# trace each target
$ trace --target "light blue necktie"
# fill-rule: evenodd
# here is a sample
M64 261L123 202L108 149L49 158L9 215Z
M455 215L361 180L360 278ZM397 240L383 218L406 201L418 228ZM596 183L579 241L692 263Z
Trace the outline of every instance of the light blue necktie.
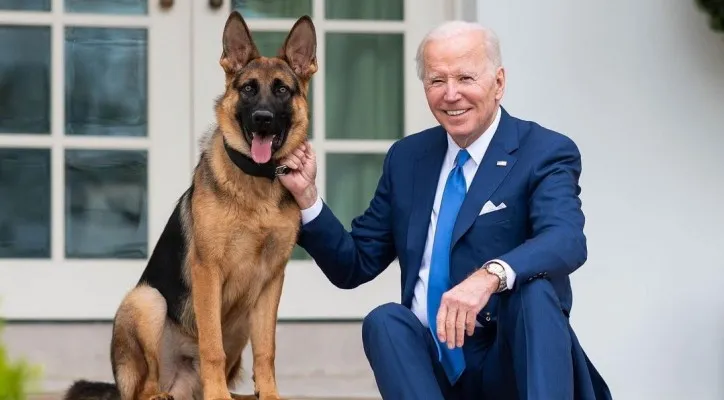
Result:
M436 319L441 300L441 296L450 289L449 267L450 259L450 250L453 228L460 208L463 202L466 192L466 185L463 170L463 166L471 156L465 149L461 149L456 158L454 167L447 178L437 219L437 223L434 238L428 282L428 324L437 346L439 359L451 384L455 384L465 368L465 363L462 348L447 349L447 343L440 343L437 334Z

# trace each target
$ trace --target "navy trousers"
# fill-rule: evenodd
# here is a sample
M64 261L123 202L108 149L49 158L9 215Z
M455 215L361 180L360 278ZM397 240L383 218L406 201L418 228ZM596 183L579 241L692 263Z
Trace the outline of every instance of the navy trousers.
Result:
M496 322L488 326L477 328L473 336L466 336L463 348L466 361L466 369L454 388L449 384L437 359L437 353L432 335L408 308L396 303L389 303L378 307L369 313L364 320L362 330L364 350L370 364L383 399L406 400L477 399L547 399L566 400L574 398L574 378L572 350L573 341L567 317L561 309L560 304L551 284L546 279L538 279L522 285L509 293L499 294L500 298Z

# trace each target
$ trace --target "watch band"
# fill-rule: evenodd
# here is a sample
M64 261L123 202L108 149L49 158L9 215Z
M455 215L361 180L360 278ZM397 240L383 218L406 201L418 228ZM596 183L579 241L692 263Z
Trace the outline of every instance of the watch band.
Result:
M497 276L499 279L499 284L497 289L495 293L501 292L507 289L507 276L504 267L497 263L494 262L487 264L484 268L490 273Z

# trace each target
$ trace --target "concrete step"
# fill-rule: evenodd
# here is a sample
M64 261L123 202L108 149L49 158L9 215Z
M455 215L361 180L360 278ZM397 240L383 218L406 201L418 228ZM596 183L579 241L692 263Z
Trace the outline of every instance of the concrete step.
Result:
M285 400L369 400L372 398L358 398L344 397L346 398L338 397L286 397ZM47 394L38 394L29 396L28 400L62 400L62 394L49 393ZM371 399L376 399L375 397Z
M344 398L338 397L294 397L288 398L288 397L284 400L370 400L370 398L352 398L348 397ZM62 395L53 393L47 393L45 394L38 394L29 396L28 400L62 400Z
M282 396L295 399L379 399L380 397L361 344L361 327L359 322L334 323L280 323L277 328L277 352L276 367L279 389ZM43 368L40 396L35 400L53 400L76 379L112 381L109 352L111 323L9 323L5 326L2 339L6 344L11 358L21 357ZM240 393L253 393L250 380L251 362L251 349L247 348L243 355L244 383L232 391Z

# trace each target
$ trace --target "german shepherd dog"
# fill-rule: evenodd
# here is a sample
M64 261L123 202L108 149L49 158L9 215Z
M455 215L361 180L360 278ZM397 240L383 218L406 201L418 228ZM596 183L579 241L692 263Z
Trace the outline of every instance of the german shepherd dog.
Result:
M300 211L294 200L277 178L286 169L278 162L306 140L309 121L307 95L311 77L317 71L315 26L308 16L301 17L291 29L276 57L260 57L245 21L237 11L228 16L223 33L223 50L220 63L225 73L225 91L215 102L216 127L209 132L189 188L179 199L136 287L124 297L115 315L112 332L111 359L115 384L78 380L66 392L66 400L95 399L146 400L232 399L228 386L239 380L242 352L250 339L252 347L255 395L232 395L236 398L279 399L275 376L276 322L285 269L296 241L300 222Z

